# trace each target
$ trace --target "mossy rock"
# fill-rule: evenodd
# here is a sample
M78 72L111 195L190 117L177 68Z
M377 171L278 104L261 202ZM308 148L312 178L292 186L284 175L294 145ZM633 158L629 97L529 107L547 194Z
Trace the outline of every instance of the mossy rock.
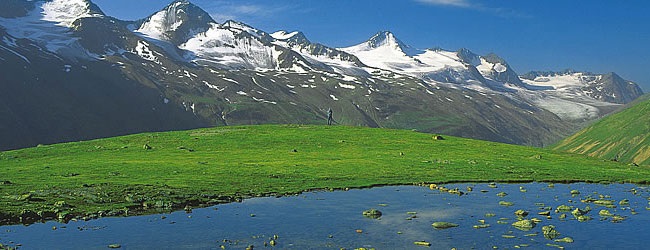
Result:
M522 220L512 223L512 227L513 226L518 229L524 231L528 231L535 227L536 223L531 220Z
M508 195L508 194L504 192L501 192L497 194L497 196L502 197L504 197Z
M542 229L543 234L546 239L552 240L560 236L560 234L555 228L555 226L551 225L546 225L548 226L543 226Z
M500 200L499 205L504 206L513 206L514 204L513 202L501 201Z
M570 212L572 209L572 207L565 205L561 205L556 208L556 212Z
M615 215L613 214L608 210L600 210L599 213L600 216L607 217L611 217Z
M590 216L586 215L581 215L576 217L579 222L583 222L588 221L593 219Z
M575 241L570 237L565 237L561 239L556 239L555 242L569 243L573 243Z
M381 217L382 216L382 212L378 210L374 209L371 209L363 211L363 216L368 218L377 219Z
M517 216L521 217L525 217L530 213L528 212L520 209L520 210L515 211L514 215L515 214Z
M424 241L418 241L414 242L415 245L422 246L427 246L427 247L431 246L431 243Z
M435 222L431 225L436 229L446 229L460 226L457 224L446 222Z

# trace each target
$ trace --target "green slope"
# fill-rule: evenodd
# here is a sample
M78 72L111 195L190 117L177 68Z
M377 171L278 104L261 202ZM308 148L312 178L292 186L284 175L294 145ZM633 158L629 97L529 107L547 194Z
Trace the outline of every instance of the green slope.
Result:
M95 217L161 211L233 201L244 197L279 194L290 194L313 189L336 189L398 184L458 182L504 181L534 181L647 182L650 178L650 168L628 166L614 162L598 160L590 157L534 148L452 137L437 141L429 134L400 130L337 126L262 125L258 126L224 127L174 132L141 134L90 141L44 146L0 153L0 223L30 222L42 219L58 219L65 220L80 216Z
M646 95L626 109L618 113L609 116L557 144L553 149L583 154L595 157L629 163L633 163L641 165L650 165L650 95Z

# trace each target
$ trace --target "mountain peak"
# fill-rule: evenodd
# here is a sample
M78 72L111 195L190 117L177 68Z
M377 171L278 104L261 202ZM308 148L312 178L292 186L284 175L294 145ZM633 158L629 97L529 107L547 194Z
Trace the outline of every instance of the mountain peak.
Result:
M98 16L104 16L104 14L98 6L87 0L54 0L45 3L42 5L43 13L43 20L48 21L56 22L63 26L71 27L74 21L80 18Z
M190 36L196 33L203 32L210 28L212 24L216 24L209 14L199 7L186 0L176 0L158 12L141 21L139 27L136 31L152 38L163 40L168 40L176 44L182 43Z
M404 44L399 40L396 37L392 32L388 31L380 31L369 39L367 43L372 48L377 48L383 46L400 47Z
M382 47L387 47L404 53L409 56L413 56L414 55L419 54L419 51L407 45L398 39L392 32L388 31L380 31L371 37L366 43L369 48L374 49Z

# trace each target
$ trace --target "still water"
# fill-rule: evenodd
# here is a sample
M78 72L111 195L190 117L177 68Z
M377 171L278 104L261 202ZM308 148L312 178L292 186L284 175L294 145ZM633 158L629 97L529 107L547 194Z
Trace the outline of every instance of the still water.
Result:
M244 249L252 244L255 249L354 249L358 248L395 249L427 249L427 247L414 245L415 240L431 243L430 249L493 249L538 248L553 249L563 247L574 249L647 249L650 235L649 187L626 184L556 184L552 187L545 183L499 184L495 187L488 184L448 184L447 188L457 188L466 193L460 196L420 186L391 186L357 190L326 192L310 192L295 196L276 198L252 198L239 203L225 204L203 209L195 209L190 214L183 211L166 214L120 218L104 218L96 220L65 223L50 222L28 226L0 226L0 243L25 249L107 249L110 244L119 244L122 249L221 249ZM528 232L520 230L510 225L519 219L513 212L520 209L530 212L526 219L537 218L542 220ZM555 212L561 204L581 209L592 208L587 214L592 220L580 222L569 212ZM573 243L557 242L543 237L542 226L553 225L560 234L559 238L572 237ZM602 199L614 201L615 208L582 202L586 198ZM362 211L372 208L380 210L383 215L378 219L365 218ZM447 229L434 229L431 224L438 221L451 222L460 226ZM614 224L611 217L600 216L598 211L606 210L625 219ZM500 206L499 201L513 202L513 206ZM550 217L537 214L550 209ZM474 225L490 224L477 229ZM275 238L275 247L268 243ZM496 195L502 192L508 193L503 197ZM629 204L619 202L625 199L629 200ZM581 194L570 194L575 189Z

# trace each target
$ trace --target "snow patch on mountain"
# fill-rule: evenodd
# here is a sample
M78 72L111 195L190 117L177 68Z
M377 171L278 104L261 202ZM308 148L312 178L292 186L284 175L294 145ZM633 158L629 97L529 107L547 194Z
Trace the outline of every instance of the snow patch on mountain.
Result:
M148 21L142 23L142 25L137 29L135 31L151 38L162 40L167 39L166 32L173 31L177 29L183 24L183 20L176 17L180 14L184 12L184 10L178 7L185 3L181 2L175 2L166 8L156 13L150 17Z
M102 16L98 14L91 14L90 5L86 0L53 0L48 2L43 3L41 7L42 11L42 20L47 21L54 22L60 26L71 27L73 22L78 19L87 17Z
M280 40L286 40L291 38L300 33L297 31L291 32L289 33L285 31L278 31L271 34L269 35L275 39Z
M71 29L73 22L80 18L103 16L91 10L88 2L83 0L53 0L53 1L37 3L37 6L25 16L14 18L0 18L0 23L12 37L20 39L28 39L34 42L48 51L68 56L88 58L93 59L98 56L92 55L78 43L79 38L74 36Z
M533 80L527 79L523 79L524 82L531 85L552 87L557 90L558 89L562 89L579 87L583 87L588 85L588 81L585 81L590 78L585 78L585 73L569 73L567 74L560 74L541 76L536 76ZM599 80L603 76L596 76L597 79L593 80Z
M224 66L227 68L268 68L273 69L277 68L279 59L278 58L281 53L273 47L267 46L260 41L251 37L241 37L231 30L222 28L217 24L213 24L210 29L191 38L185 43L180 45L180 48L192 52L196 55L195 62L213 63Z

